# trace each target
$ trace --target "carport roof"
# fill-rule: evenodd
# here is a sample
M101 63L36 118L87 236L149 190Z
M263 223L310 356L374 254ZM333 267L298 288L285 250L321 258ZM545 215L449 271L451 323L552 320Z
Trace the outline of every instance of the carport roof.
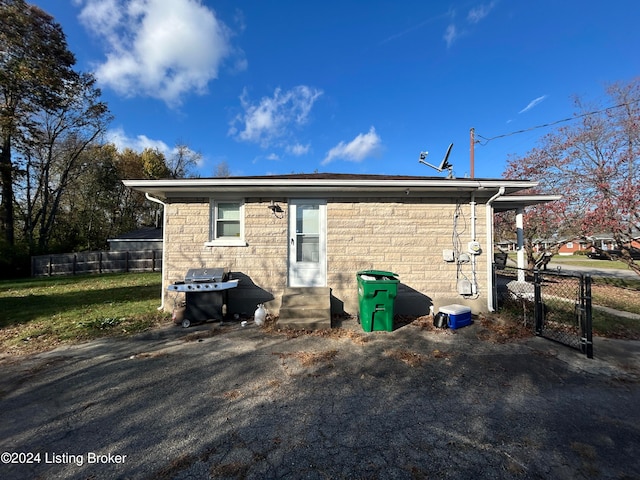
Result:
M493 204L494 211L499 212L514 210L534 205L556 201L561 199L563 195L511 195L507 196L498 197Z
M123 180L126 186L160 198L210 196L217 194L251 196L271 195L288 196L347 196L370 195L381 197L390 196L429 196L458 195L465 192L474 192L478 199L493 197L501 187L505 187L505 194L511 194L537 186L537 182L525 180L489 179L446 179L438 177L387 175L317 173L315 174L301 174L262 176L199 178L155 180Z

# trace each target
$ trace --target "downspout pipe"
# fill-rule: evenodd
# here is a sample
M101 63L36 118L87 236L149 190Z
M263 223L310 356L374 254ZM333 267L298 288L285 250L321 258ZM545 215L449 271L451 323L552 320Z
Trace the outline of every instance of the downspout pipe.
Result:
M486 204L486 240L487 238L486 251L488 256L487 261L487 306L488 312L495 312L494 297L493 272L493 202L505 193L505 187L502 185L497 193L488 200Z
M471 213L471 241L476 242L476 209L475 192L472 192L471 195L470 205ZM471 255L472 275L472 294L476 296L478 291L477 272L477 260L476 255Z
M151 196L148 192L145 192L145 198L151 201L159 204L163 206L163 242L162 265L162 281L161 304L156 310L162 311L164 310L165 298L164 291L165 293L164 284L165 275L166 257L166 244L167 246L166 237L166 204L160 200L156 198Z

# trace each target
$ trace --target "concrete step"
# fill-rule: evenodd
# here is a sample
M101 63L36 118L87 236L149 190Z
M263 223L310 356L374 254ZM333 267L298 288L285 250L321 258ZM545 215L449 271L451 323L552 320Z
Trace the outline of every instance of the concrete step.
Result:
M303 287L299 288L287 287L283 293L279 316L278 325L296 329L331 329L331 323L330 288L326 287Z
M312 296L319 295L317 296L330 295L331 290L329 287L285 287L283 294L285 296L294 296L299 295Z

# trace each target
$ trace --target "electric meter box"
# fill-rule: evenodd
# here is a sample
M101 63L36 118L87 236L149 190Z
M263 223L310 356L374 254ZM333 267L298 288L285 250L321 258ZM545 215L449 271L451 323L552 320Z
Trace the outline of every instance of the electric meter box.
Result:
M481 253L481 246L479 242L475 241L472 241L468 243L468 251L470 254L477 255Z
M449 249L445 249L442 253L443 253L443 260L446 262L454 262L455 260L455 255L453 250Z
M447 321L449 328L454 329L460 328L472 324L471 313L471 308L463 305L455 304L444 306L439 308L439 312L447 315Z

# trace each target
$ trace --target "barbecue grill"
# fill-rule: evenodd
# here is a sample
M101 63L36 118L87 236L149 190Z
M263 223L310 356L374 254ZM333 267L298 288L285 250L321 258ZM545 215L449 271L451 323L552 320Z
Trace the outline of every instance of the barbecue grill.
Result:
M222 320L224 315L223 307L227 302L228 290L237 287L239 280L230 279L228 270L224 268L193 268L188 270L182 282L177 282L167 287L168 291L185 293L185 307L184 314L181 324L185 329L193 323L198 323L216 320Z

